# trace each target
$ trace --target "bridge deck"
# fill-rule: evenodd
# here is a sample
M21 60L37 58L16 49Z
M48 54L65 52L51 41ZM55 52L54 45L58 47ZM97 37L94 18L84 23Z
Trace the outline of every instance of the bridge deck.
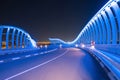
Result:
M45 54L33 56L27 58L21 59L16 60L5 63L1 63L0 66L0 80L109 80L107 76L96 61L87 53L79 49L71 48L67 48L69 49L60 49L55 51L49 52ZM39 51L38 54L40 53Z

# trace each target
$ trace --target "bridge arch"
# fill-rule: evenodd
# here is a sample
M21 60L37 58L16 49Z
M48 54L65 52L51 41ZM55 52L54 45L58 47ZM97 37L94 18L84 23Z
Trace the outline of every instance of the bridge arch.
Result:
M98 44L120 44L120 0L111 0L109 1L96 13L86 25L75 40L71 42L71 44L76 43L79 41L79 43L90 43L91 41L95 41L97 45ZM85 36L86 34L87 36L87 37Z
M9 26L1 25L0 28L0 49L20 49L27 48L36 47L36 43L27 32L19 28L13 26Z

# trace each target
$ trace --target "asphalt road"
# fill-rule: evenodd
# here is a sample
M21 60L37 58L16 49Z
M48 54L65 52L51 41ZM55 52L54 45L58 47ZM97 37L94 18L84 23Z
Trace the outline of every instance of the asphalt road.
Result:
M27 55L28 57L21 58L8 59L12 61L3 62L5 63L0 63L0 80L109 80L109 79L98 63L94 58L92 58L90 54L86 52L76 48L67 48L65 49L59 49L51 51L50 51L43 53L39 52L35 53L32 53L32 55L28 53ZM26 56L25 54L24 56ZM17 57L16 55L15 57Z

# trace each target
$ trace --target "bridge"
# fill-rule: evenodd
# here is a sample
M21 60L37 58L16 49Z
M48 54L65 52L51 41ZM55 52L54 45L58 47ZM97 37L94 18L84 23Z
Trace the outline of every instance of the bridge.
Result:
M51 44L40 47L36 46L36 41L31 37L29 33L28 33L22 29L12 26L1 25L0 28L0 80L120 80L120 27L120 0L109 0L91 19L84 27L77 37L76 39L75 39L71 42L66 42L60 39L56 38L49 38Z

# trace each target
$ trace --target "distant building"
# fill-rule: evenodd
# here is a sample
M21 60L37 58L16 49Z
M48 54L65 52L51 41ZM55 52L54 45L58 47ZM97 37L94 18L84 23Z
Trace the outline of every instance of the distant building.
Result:
M50 45L50 42L37 42L37 46L46 45Z

